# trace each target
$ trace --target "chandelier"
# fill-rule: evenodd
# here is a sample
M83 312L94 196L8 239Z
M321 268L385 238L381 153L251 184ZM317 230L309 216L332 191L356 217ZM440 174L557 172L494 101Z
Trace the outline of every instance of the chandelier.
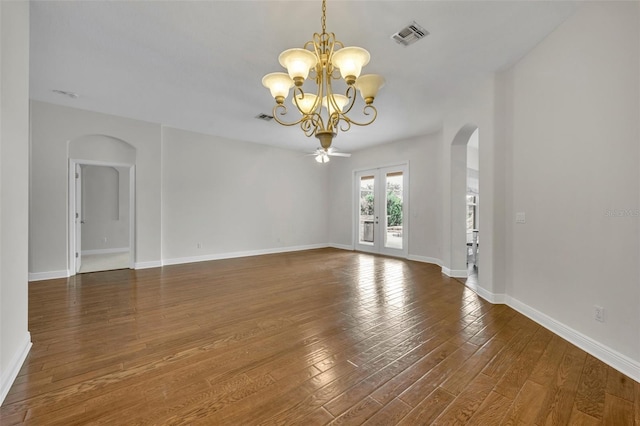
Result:
M384 84L384 77L374 74L360 75L362 68L369 62L370 56L368 51L359 47L346 47L335 38L335 33L326 33L326 0L322 0L322 34L314 33L313 40L306 42L303 48L294 48L286 50L279 55L279 63L287 69L287 73L277 72L265 75L262 80L262 84L269 89L276 102L272 115L279 124L287 126L299 125L307 137L314 135L319 139L322 148L327 151L338 131L348 131L352 125L363 126L371 124L377 118L377 109L372 105L378 91ZM288 122L278 117L288 114L285 100L288 96L291 88L293 88L292 104L302 116L296 120ZM365 103L363 109L364 121L357 121L348 116L354 106L356 99L356 91L359 91ZM346 90L342 94L334 93L333 80L346 82ZM303 89L304 82L310 80L315 84L315 88L306 92Z

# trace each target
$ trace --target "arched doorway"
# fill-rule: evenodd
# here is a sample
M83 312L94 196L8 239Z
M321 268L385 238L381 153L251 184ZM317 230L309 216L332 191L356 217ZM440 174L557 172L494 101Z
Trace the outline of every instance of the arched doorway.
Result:
M71 274L123 268L134 268L135 260L135 148L126 142L116 138L102 135L87 135L69 142L69 270ZM82 261L90 259L90 263Z
M477 274L479 261L479 233L480 229L479 214L480 197L479 178L479 132L477 128L468 140L467 147L467 163L466 186L466 216L467 268L470 275Z
M477 126L472 124L466 124L458 131L451 144L451 174L450 178L451 186L450 190L451 200L450 212L451 216L451 223L450 270L455 271L466 271L465 275L476 270L472 266L477 266L479 262L476 249L480 236L479 221L479 131ZM469 267L470 259L472 262L470 270Z

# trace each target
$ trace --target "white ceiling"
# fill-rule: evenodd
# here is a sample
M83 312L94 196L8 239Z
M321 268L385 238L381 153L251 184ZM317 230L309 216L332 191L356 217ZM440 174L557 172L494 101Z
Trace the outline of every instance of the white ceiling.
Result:
M308 140L300 130L254 119L258 113L271 113L273 100L260 81L265 73L282 70L277 59L280 52L290 47L300 47L320 30L321 1L234 1L31 1L31 48L30 95L32 99L148 121L208 134L308 151L319 145L315 139ZM329 1L327 5L327 29L346 45L356 45L369 49L372 59L363 72L385 75L386 84L375 100L380 115L374 124L338 135L334 143L345 152L427 133L436 130L442 121L442 103L453 90L471 85L493 72L513 64L578 8L577 2L549 1ZM415 19L432 34L409 47L402 47L389 37ZM72 99L53 93L53 89L79 93L79 99Z

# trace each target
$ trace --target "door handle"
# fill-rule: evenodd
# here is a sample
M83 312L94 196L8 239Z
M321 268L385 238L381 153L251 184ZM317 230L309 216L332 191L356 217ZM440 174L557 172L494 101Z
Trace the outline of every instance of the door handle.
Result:
M80 223L83 224L86 222L83 220L81 220Z

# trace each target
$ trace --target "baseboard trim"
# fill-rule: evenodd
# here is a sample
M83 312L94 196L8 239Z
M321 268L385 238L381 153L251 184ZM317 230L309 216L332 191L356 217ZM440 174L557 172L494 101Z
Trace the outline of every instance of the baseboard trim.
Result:
M407 258L408 260L432 264L442 267L442 262L440 259L423 256L413 255L409 255Z
M28 282L37 281L55 279L63 278L67 278L71 275L69 270L62 270L58 271L38 272L28 272Z
M496 294L489 291L483 288L472 282L469 282L464 285L473 291L479 296L485 300L493 304L505 304L507 295L503 294Z
M324 248L329 246L326 244L312 244L314 245L295 246L283 247L277 248L236 252L213 254L199 256L167 259L162 260L162 265L172 265L207 261L229 259L233 258L257 256L260 255L274 254Z
M162 261L148 261L146 262L135 262L134 265L134 269L138 270L139 269L147 269L160 267L164 266Z
M512 297L506 296L506 303L507 305L563 338L598 359L626 375L636 381L640 381L640 363L602 344L566 325L527 305Z
M26 332L25 337L19 349L12 358L7 368L0 377L0 404L1 406L27 357L32 345L29 332Z
M121 253L125 252L129 252L129 248L128 247L125 247L121 248L114 248L100 249L86 250L82 250L81 253L83 255L87 255L108 254Z
M347 245L332 243L331 243L327 246L329 247L344 250L350 251L354 251L354 247L351 245Z
M444 266L441 266L442 269L442 273L450 277L455 278L467 278L468 274L467 270L453 270L448 268Z

